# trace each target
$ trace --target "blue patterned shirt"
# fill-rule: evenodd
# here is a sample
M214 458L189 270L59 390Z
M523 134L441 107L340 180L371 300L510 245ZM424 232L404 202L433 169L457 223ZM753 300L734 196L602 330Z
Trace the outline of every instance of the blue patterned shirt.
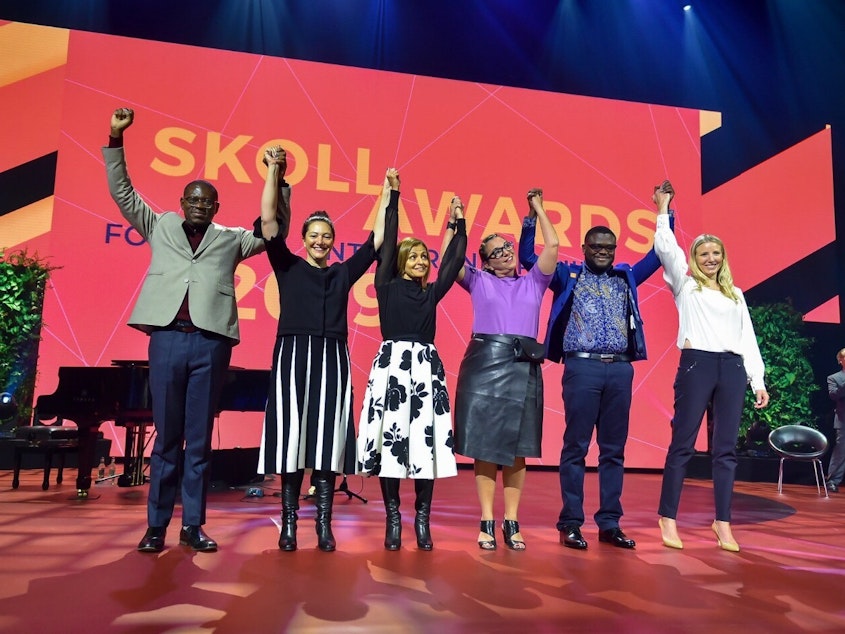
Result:
M594 273L585 266L573 290L572 308L570 317L564 333L562 349L566 352L587 352L621 354L628 349L628 288L625 279L621 276L613 274L613 270L600 274Z

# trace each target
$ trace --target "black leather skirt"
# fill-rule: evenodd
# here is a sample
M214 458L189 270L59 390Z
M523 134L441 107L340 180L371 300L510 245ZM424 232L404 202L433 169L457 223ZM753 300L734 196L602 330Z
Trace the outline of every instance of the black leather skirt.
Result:
M511 467L516 457L539 457L541 453L543 406L543 382L540 364L515 360L513 345L507 344L501 336L492 336L489 340L483 335L474 335L468 346L460 366L455 399L455 453L475 459Z

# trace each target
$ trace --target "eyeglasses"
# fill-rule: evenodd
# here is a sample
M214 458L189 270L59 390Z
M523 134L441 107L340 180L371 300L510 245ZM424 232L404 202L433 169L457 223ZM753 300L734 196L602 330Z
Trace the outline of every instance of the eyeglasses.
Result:
M182 198L186 203L192 207L209 209L214 207L217 201L209 198L202 198L191 196L191 197Z
M603 251L611 254L615 252L617 245L607 245L591 244L587 243L586 246L594 253L599 253Z
M488 259L498 259L504 256L507 251L512 251L514 246L514 242L506 241L503 245L492 250L488 255Z

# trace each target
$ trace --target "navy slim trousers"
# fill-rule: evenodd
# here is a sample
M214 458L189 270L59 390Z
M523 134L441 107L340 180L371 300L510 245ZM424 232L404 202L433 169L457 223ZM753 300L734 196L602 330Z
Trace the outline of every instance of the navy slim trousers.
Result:
M663 517L676 518L687 465L694 452L695 441L708 404L712 403L713 421L711 448L713 482L716 520L729 522L731 518L731 502L737 462L736 446L748 377L740 355L724 352L717 353L683 348L674 384L674 416L672 422L672 436L664 467L660 502L658 512Z

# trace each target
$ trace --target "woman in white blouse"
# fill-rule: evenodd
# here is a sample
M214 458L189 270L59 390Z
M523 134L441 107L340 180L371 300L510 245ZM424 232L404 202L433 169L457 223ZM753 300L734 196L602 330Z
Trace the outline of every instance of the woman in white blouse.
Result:
M769 399L764 382L764 366L743 294L733 283L723 243L717 236L705 234L696 238L691 245L688 263L669 226L669 204L675 193L671 184L666 181L654 190L653 199L658 208L654 247L664 269L664 278L674 296L679 315L679 332L677 342L681 354L674 385L674 411L671 441L665 462L659 508L659 525L664 546L675 548L684 548L677 531L676 518L687 465L694 452L694 444L707 406L711 402L714 421L711 448L715 511L715 520L711 526L720 548L736 553L740 549L731 532L731 502L736 466L735 450L746 388L749 381L756 397L755 408L766 407Z

